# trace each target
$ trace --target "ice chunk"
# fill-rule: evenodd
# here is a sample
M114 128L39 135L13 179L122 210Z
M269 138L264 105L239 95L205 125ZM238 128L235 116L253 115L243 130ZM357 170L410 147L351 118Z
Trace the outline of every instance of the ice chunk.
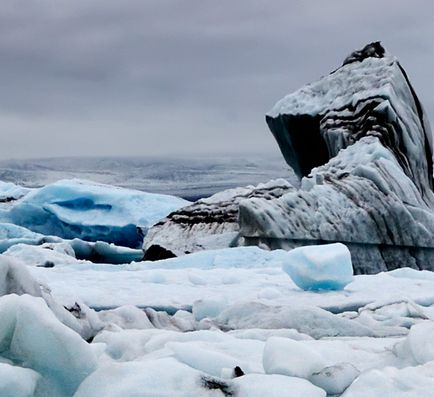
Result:
M208 348L201 347L197 342L184 343L174 342L169 342L165 346L173 351L176 358L181 362L191 367L213 376L220 377L223 369L239 366L244 369L248 369L249 367L248 363L238 360L230 355L215 351Z
M108 263L115 264L130 263L133 261L139 261L143 259L143 251L140 249L134 249L126 247L121 247L117 246L112 243L108 243L103 241L89 242L78 239L73 239L72 241L68 241L68 243L74 252L75 257L78 259L88 260L94 263Z
M173 211L190 203L185 200L171 196L147 193L74 179L75 180L62 180L31 192L9 210L7 217L12 223L27 227L33 231L48 235L54 235L64 238L80 238L84 240L95 241L99 240L136 248L141 247L143 236L138 227L147 228Z
M324 359L315 351L300 341L296 341L288 338L276 337L272 337L267 340L264 348L263 357L263 363L264 369L267 374L277 374L305 378L309 377L314 373L320 371L325 365Z
M311 384L311 383L304 379L279 375L249 374L232 380L234 384L239 387L237 397L279 397L283 396L312 397L325 397L326 395L325 391Z
M145 329L154 328L151 322L148 318L145 312L134 306L130 305L126 305L112 310L103 311L99 313L99 317L103 322L115 324L121 328L126 329Z
M96 358L90 346L75 332L58 321L43 299L25 295L20 296L14 295L8 295L0 298L0 316L2 320L0 324L0 350L4 356L23 366L33 369L49 380L57 386L60 394L71 395L86 376L90 374L96 367Z
M38 297L42 296L40 285L33 279L23 264L15 260L4 255L0 255L0 296L10 294L29 294Z
M222 329L239 329L260 328L271 329L292 328L304 334L317 338L336 336L375 336L375 331L363 325L345 318L339 317L322 309L316 307L302 306L293 307L289 306L273 306L254 302L238 304L230 306L221 313L215 321Z
M207 388L206 383L202 381L202 377L200 372L171 358L164 358L155 360L137 361L125 363L109 363L100 367L83 382L74 397L117 397L121 396L136 397L154 397L158 396L165 397L187 397L198 396L205 397L222 396L221 392Z
M5 397L33 397L37 383L40 377L39 373L27 368L23 368L4 363L0 363L0 396Z
M430 362L422 366L399 369L392 367L388 367L381 369L375 369L364 373L359 376L344 393L341 397L356 397L379 396L408 397L425 397L432 396L434 388L434 362Z
M313 384L325 390L328 395L337 395L343 393L348 387L359 375L361 372L350 363L341 363L324 368L320 371L312 374L309 379Z
M410 331L406 339L402 342L398 342L395 347L395 351L401 358L409 360L414 360L415 363L420 364L424 364L430 361L434 361L434 343L433 339L434 329L434 322L430 321L425 321L411 327Z
M300 333L294 329L264 329L253 328L249 329L245 329L229 331L228 334L240 339L252 339L266 342L265 341L271 337L275 336L287 338L292 339L297 341L304 340L312 340L313 338L307 335Z
M8 248L13 246L17 244L27 244L36 245L40 244L45 241L55 241L57 238L46 237L41 234L33 232L26 228L9 223L0 223L0 253L5 252Z
M192 307L194 317L197 322L205 318L213 318L218 316L228 305L227 300L223 297L219 298L211 299L202 299L194 302Z
M342 289L353 280L353 270L350 253L347 247L343 244L339 243L331 244L312 246L306 246L293 249L289 252L283 265L283 270L289 275L296 285L305 290L337 290Z

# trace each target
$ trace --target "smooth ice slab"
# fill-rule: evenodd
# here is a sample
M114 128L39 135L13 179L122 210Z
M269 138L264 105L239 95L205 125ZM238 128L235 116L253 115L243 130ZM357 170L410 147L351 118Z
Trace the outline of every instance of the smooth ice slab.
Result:
M343 288L353 280L353 270L350 253L347 247L343 244L339 243L323 245L299 247L294 249L289 252L283 265L283 269L291 278L297 286L304 290L339 290Z

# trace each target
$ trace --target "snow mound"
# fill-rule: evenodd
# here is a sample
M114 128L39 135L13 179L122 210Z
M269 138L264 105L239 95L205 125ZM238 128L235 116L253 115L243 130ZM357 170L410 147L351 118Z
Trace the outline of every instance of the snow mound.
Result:
M276 374L304 378L309 378L312 374L321 370L325 365L324 359L314 350L301 342L287 338L277 337L272 337L267 340L264 348L263 357L263 363L264 369L267 374Z
M351 259L351 255L347 247L343 244L339 243L313 246L308 246L296 248L290 251L283 266L283 270L288 274L297 286L304 290L337 290L342 289L353 280L353 269Z
M190 203L185 200L172 196L153 194L110 186L81 180L72 180L62 180L31 192L9 209L7 217L11 223L26 227L33 231L47 235L54 235L64 238L79 238L84 240L95 241L99 240L131 247L141 247L143 236L138 227L145 229L166 216L171 212Z

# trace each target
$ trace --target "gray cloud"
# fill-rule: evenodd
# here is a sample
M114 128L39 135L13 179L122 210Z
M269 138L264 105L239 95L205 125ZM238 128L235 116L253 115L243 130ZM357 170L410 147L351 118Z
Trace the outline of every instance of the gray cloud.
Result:
M430 92L434 59L433 26L434 4L431 0L406 2L402 0L365 1L343 0L320 1L212 0L73 0L3 0L0 10L0 122L3 136L0 157L30 157L76 155L141 155L228 152L277 152L277 148L264 122L264 113L281 97L338 66L346 54L372 40L382 40L388 49L400 58L429 114L434 115L434 99Z

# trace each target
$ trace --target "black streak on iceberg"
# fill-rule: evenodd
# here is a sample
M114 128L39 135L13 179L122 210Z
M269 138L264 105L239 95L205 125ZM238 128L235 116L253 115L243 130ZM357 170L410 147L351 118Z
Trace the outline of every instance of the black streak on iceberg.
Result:
M144 240L145 260L155 260L182 255L206 249L213 249L226 247L237 244L237 238L239 229L238 220L238 207L243 200L254 198L260 198L264 200L270 200L281 196L289 191L294 189L290 183L282 179L277 179L255 187L249 186L225 190L205 199L201 199L191 205L182 208L172 213L166 218L154 225L148 232Z
M374 272L404 266L432 269L434 261L434 203L432 171L432 134L422 106L413 89L404 70L396 58L386 53L379 42L371 44L347 57L343 66L316 82L308 85L279 101L265 118L287 162L301 179L301 188L274 200L251 199L240 204L240 232L246 244L265 244L272 248L340 241L348 244L352 252L355 271L359 273Z

